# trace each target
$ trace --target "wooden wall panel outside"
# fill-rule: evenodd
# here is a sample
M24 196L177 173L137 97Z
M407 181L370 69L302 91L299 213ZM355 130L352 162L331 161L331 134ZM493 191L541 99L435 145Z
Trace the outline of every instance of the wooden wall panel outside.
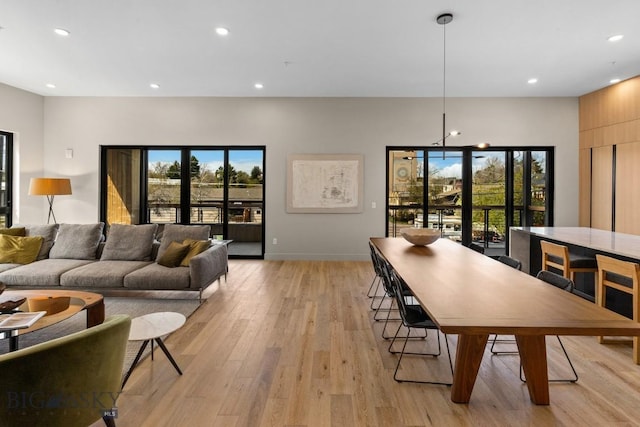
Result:
M119 149L111 149L107 151L107 223L132 224L132 218L136 218L140 211L137 209L139 198L139 180L140 172L139 167L141 158L139 150Z
M592 148L591 171L592 169L591 186L591 227L606 230L611 230L612 220L612 185L613 181L612 160L613 148L610 146Z
M640 221L638 218L640 210L640 142L621 144L616 146L616 189L615 212L615 224L617 232L633 234L640 234Z

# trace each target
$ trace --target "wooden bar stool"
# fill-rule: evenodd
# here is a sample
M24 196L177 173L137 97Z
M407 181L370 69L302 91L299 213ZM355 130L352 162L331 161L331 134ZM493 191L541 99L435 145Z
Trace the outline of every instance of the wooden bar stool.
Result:
M542 270L553 271L552 269L560 271L563 276L571 280L575 283L575 273L594 273L597 287L598 271L598 266L595 258L578 255L570 253L567 246L556 244L541 239L542 261Z
M640 302L638 289L640 285L640 265L637 263L629 262L597 254L598 274L598 278L596 290L596 302L600 307L605 307L606 303L606 292L607 288L611 288L632 295L633 321L639 321L639 310ZM635 364L640 364L640 350L638 337L633 337L633 359ZM607 343L603 336L599 336L599 343Z

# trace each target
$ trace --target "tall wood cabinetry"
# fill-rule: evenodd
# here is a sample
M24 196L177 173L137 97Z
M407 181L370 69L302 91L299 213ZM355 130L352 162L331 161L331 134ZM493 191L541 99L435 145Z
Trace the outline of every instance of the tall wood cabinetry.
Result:
M583 226L625 233L640 235L640 76L634 78L580 97L579 117L580 139L579 162L580 166L579 207L579 224Z

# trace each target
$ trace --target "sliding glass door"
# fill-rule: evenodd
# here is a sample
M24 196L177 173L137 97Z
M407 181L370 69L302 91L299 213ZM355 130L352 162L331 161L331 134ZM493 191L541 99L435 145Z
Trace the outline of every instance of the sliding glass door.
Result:
M181 191L183 182L182 173L182 162L180 150L149 150L145 153L147 157L146 182L146 217L144 222L149 223L181 223Z
M212 236L220 239L224 237L224 205L225 183L224 178L225 150L213 149L191 150L190 163L190 222L200 224L210 224L212 229Z
M258 252L262 253L264 229L263 219L264 203L264 188L263 184L264 156L263 150L229 150L226 174L226 187L227 191L226 204L227 219L226 224L226 236L236 243L234 250L243 255L249 255Z
M517 226L552 225L553 157L553 148L549 147L507 147L479 150L472 147L450 148L443 157L442 149L429 147L387 147L387 236L399 236L399 230L404 227L426 227L440 230L443 237L468 245L473 242L483 246L487 254L496 256L508 252L508 227Z
M10 227L12 223L12 160L13 134L11 133L0 131L0 228Z
M508 233L507 224L507 170L506 163L507 153L503 151L473 151L472 156L472 236L472 240L485 248L485 251L504 253L506 237Z
M102 147L101 198L101 217L107 224L118 223L130 224L153 223L207 224L211 226L211 237L215 239L233 240L228 246L230 256L260 258L264 256L264 228L263 221L264 199L264 147Z

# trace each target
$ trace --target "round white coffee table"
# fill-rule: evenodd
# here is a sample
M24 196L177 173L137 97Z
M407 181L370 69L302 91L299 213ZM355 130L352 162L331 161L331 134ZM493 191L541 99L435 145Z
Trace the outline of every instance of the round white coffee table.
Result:
M123 388L149 342L151 342L151 356L153 361L153 342L155 341L165 354L179 374L182 375L182 372L162 341L161 337L173 332L180 328L186 322L186 317L180 313L170 312L158 312L145 315L132 319L129 337L129 341L144 341L124 379L122 385Z

